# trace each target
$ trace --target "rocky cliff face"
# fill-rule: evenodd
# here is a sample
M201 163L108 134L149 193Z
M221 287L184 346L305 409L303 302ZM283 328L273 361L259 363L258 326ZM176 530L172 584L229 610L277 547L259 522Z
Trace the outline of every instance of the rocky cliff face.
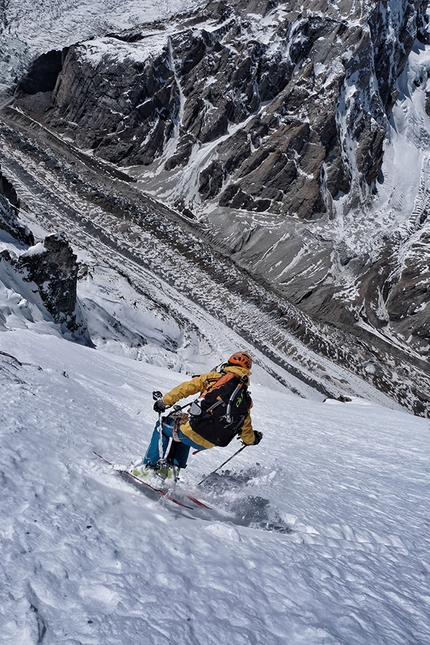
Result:
M383 143L396 80L402 70L415 39L422 31L425 0L358 3L345 1L336 3L321 2L305 8L299 2L277 3L209 3L204 10L185 17L169 27L158 25L77 45L63 52L51 52L40 57L20 87L22 93L34 96L28 107L35 108L35 95L53 90L45 120L74 138L78 145L92 148L98 156L123 165L159 163L165 171L189 167L198 152L205 151L198 165L194 196L185 191L183 198L196 209L204 201L215 199L221 206L314 219L333 213L333 201L353 187L365 193L372 189L381 167Z
M4 177L0 170L0 229L4 230L15 239L24 244L29 245L34 244L34 237L29 228L19 221L19 200L16 192L12 184Z
M9 195L9 200L0 192L0 230L6 231L11 237L26 246L30 244L29 248L18 255L8 250L0 251L0 274L5 285L21 293L25 299L31 293L30 301L40 301L56 323L60 324L64 333L81 342L90 343L88 334L81 318L80 310L77 300L77 277L78 271L77 258L67 241L59 234L53 234L46 237L44 241L34 245L33 235L29 229L21 225L17 217L18 201L13 187L4 177L0 177L0 189ZM12 206L10 199L16 202L16 206Z
M416 39L426 41L425 0L308 2L234 2L208 3L204 9L179 17L168 25L156 23L79 44L35 62L30 76L21 84L18 96L20 105L94 154L122 166L144 166L133 172L142 179L142 187L206 224L209 239L235 257L236 261L309 312L336 324L369 326L398 337L424 356L429 352L430 324L426 312L430 275L422 261L416 265L416 245L428 244L427 213L422 214L412 245L410 225L401 232L390 225L378 235L370 210L384 181L383 163L389 123L398 92L397 82ZM47 62L54 70L48 87L45 80ZM399 253L406 259L399 266Z
M46 237L44 241L33 247L26 253L20 256L15 265L17 269L24 275L24 280L33 282L38 286L41 297L47 309L57 323L64 323L72 331L76 331L78 326L76 320L76 298L77 276L78 271L77 258L67 241L59 234L53 234Z

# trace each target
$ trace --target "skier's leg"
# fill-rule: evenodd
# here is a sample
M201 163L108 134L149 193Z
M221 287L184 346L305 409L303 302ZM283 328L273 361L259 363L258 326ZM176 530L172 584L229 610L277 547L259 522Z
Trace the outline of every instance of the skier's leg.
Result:
M180 439L180 442L174 442L175 446L174 451L174 464L181 468L185 468L188 460L190 449L193 448L199 450L205 450L204 447L194 442L186 435L179 429L176 436Z
M173 441L168 454L166 458L173 463L179 468L184 468L186 467L191 447L198 450L205 450L205 448L189 439L185 434L178 430L177 435L181 442ZM159 436L158 423L157 421L152 436L143 461L144 465L152 466L156 466L161 457L159 453ZM174 419L168 419L163 421L162 432L163 452L165 456L169 441L173 434Z
M173 440L170 447L167 457L167 461L169 461L179 468L184 468L186 467L191 447L198 450L205 450L204 447L194 442L186 435L182 432L180 428L175 431L173 423L169 429L169 436L173 436Z
M174 450L169 452L168 459L172 461L177 467L182 468L186 467L190 449L190 446L177 442L173 442L172 447L174 446Z
M150 466L156 466L161 457L159 453L159 422L157 421L148 447L144 458L143 463ZM168 444L172 431L169 425L165 422L163 422L162 427L162 434L163 454L166 451Z

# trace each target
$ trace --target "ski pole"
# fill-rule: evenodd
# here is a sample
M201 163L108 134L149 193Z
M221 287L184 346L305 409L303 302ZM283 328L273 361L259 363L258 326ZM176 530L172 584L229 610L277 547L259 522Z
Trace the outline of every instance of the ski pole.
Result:
M199 481L197 485L199 485L208 479L208 478L219 470L232 459L247 447L247 444L245 444L240 448L232 455L217 468L213 471L210 473L200 481Z
M159 459L163 459L164 457L163 439L162 430L162 414L160 410L159 415L159 422L158 420L159 426L158 428L159 432L159 440L158 445L159 455ZM153 394L153 400L156 401L161 398L162 398L162 393L158 391L154 391Z

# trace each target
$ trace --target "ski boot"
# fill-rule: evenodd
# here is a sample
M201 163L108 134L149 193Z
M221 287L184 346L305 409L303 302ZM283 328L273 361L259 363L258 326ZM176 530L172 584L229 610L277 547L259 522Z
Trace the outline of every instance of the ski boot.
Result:
M180 467L173 467L173 463L166 459L162 459L157 462L157 465L147 464L140 462L131 467L132 474L142 479L153 478L157 477L163 480L173 480L178 479Z
M161 459L155 467L155 474L159 477L164 480L169 479L173 479L174 480L178 479L179 471L179 467L173 465L172 461L165 459Z
M132 474L142 479L152 476L155 476L156 472L156 466L149 464L144 464L143 460L141 459L130 467L129 470Z

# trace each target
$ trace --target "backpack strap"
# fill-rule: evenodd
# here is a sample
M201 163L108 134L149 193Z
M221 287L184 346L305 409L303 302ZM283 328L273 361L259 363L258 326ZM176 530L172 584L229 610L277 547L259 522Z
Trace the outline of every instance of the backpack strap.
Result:
M224 370L225 369L221 369L219 372L221 376L217 378L213 378L209 379L209 378L205 379L204 383L206 384L207 388L206 392L207 392L212 389L213 385L217 383L220 379L221 378L227 374ZM192 378L200 377L202 375L193 375ZM214 371L218 371L216 370L211 370Z
M207 379L204 383L212 383L205 393L201 398L203 399L208 393L220 388L226 383L236 376L231 373L224 373L220 378L216 379ZM216 401L205 411L205 415L209 415L212 414L214 409L225 402L218 396Z
M231 407L232 403L242 387L248 385L248 377L245 375L240 378L239 383L231 395L227 404L227 407L225 417L228 424L232 423L233 420L231 416Z

